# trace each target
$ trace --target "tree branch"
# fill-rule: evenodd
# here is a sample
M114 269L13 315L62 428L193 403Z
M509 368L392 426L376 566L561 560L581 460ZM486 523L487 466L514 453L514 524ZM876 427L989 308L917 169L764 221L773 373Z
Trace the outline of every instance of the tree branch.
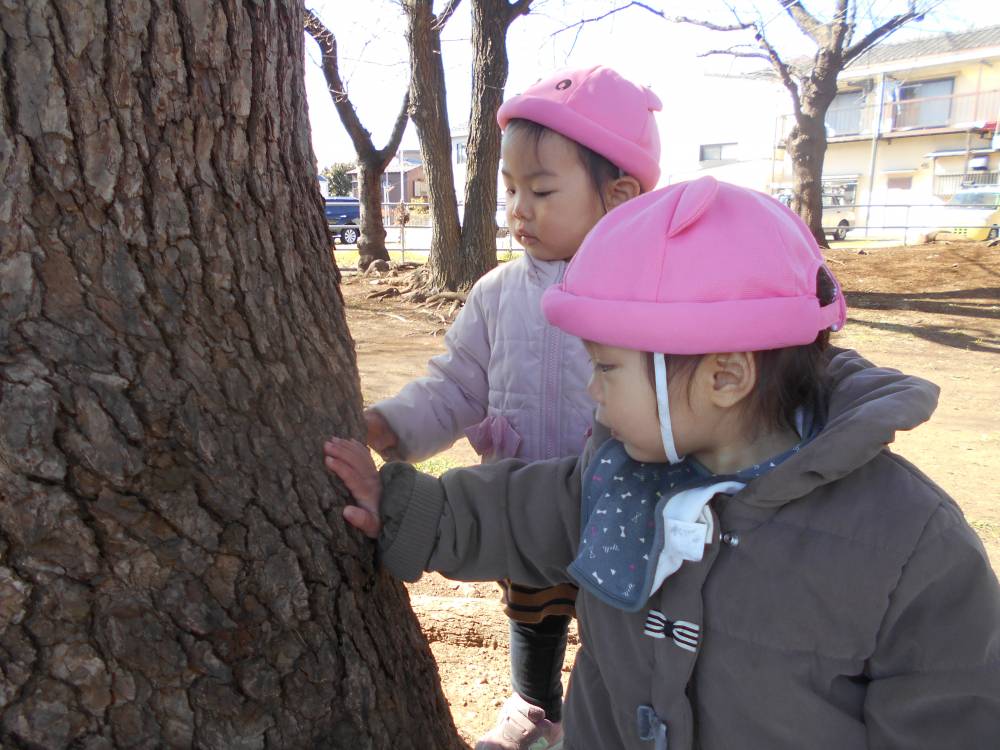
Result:
M634 0L627 4L613 9L595 17L586 18L557 30L551 36L555 36L565 31L581 27L586 24L600 21L619 12L635 7L645 10L667 21L678 23L686 23L700 26L717 31L731 31L744 30L752 27L752 24L722 25L681 16L668 16L661 10L656 9L645 3Z
M706 57L716 55L726 55L738 58L752 58L765 60L771 62L771 58L766 54L762 52L757 52L741 51L734 48L724 50L709 50L696 55L699 57Z
M825 26L821 23L806 10L799 0L783 0L783 5L786 11L801 31L818 45L822 46L825 40L826 32Z
M917 12L915 0L910 0L908 11L893 17L880 26L871 31L855 44L844 51L843 56L844 66L871 48L874 44L888 36L909 21L923 16L922 12Z
M728 25L722 25L698 19L693 19L683 16L677 16L673 17L664 17L669 21L694 25L716 31L737 31L749 29L754 27L754 23L738 21L736 24Z
M398 149L405 131L409 118L409 99L410 101L409 89L404 95L402 105L395 122L388 142L378 153L383 160L382 167L383 171L387 166Z
M516 0L508 4L507 14L507 21L508 25L520 15L526 15L529 13L532 0Z
M847 32L844 39L844 46L849 47L856 28L856 19L857 3L851 3L847 12ZM841 2L846 2L846 0L841 0Z
M769 43L764 34L763 25L755 30L755 38L759 46L764 50L767 58L778 73L783 83L790 93L792 97L794 113L797 120L802 115L798 86L792 76L792 72L788 65L782 60L773 46Z
M332 31L328 29L313 11L306 9L303 20L304 30L312 36L319 46L321 54L321 66L329 93L343 125L351 140L359 160L377 153L369 132L362 124L350 99L339 73L338 50L336 38ZM395 142L389 153L396 151L408 118L409 91L405 94L402 110L396 120L390 142Z
M439 32L442 30L456 10L461 1L462 0L449 0L446 6L441 13L437 15L432 23L432 29Z

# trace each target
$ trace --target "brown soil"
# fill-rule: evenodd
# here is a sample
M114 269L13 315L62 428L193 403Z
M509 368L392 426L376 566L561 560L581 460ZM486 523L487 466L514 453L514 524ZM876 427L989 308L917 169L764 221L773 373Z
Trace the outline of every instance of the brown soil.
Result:
M956 499L981 537L996 569L1000 569L1000 508L989 488L1000 470L1000 429L997 425L1000 387L1000 250L969 242L897 248L828 251L829 264L846 289L850 311L848 326L833 339L837 345L854 348L876 363L925 377L942 386L939 408L930 423L899 437L893 449L913 461ZM492 725L498 708L509 693L507 622L497 602L497 587L491 583L455 583L434 574L409 587L411 599L438 662L442 683L461 737L471 744ZM394 394L404 383L423 372L427 359L443 349L442 320L396 299L370 300L366 296L394 280L348 275L343 284L351 330L356 342L365 403ZM464 439L441 457L449 465L465 465L479 462ZM573 630L564 674L567 678L577 642Z

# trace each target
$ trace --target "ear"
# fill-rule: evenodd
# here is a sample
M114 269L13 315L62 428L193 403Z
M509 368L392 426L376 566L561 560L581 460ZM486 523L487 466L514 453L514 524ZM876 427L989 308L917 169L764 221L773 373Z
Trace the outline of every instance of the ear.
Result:
M711 378L711 388L709 396L715 406L726 409L736 406L752 392L757 382L756 360L752 352L737 352L708 355L707 359L709 364L709 374Z
M627 201L637 196L641 193L641 187L636 179L628 174L610 181L605 184L604 191L604 201L608 211Z

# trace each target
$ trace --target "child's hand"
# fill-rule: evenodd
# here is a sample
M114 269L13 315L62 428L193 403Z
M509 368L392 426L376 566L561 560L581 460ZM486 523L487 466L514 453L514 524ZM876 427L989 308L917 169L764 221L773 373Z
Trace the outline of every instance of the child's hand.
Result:
M344 508L343 515L346 520L370 538L374 539L378 537L381 527L381 521L379 512L382 489L381 479L367 447L356 441L332 437L324 444L325 466L342 480L357 502L356 506L349 505Z
M370 409L366 409L363 414L367 430L367 444L386 460L391 461L399 460L398 449L398 437L383 416L377 411Z

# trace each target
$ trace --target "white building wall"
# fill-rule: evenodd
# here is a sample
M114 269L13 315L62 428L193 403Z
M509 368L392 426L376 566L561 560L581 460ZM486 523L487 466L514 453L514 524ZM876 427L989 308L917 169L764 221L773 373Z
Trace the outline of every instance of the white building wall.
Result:
M664 101L664 111L659 117L663 157L661 184L669 184L710 174L718 179L767 192L771 182L772 157L777 115L788 111L791 107L790 94L772 81L738 78L706 77L698 79L697 98ZM700 160L700 147L705 144L735 143L735 159L718 162Z

